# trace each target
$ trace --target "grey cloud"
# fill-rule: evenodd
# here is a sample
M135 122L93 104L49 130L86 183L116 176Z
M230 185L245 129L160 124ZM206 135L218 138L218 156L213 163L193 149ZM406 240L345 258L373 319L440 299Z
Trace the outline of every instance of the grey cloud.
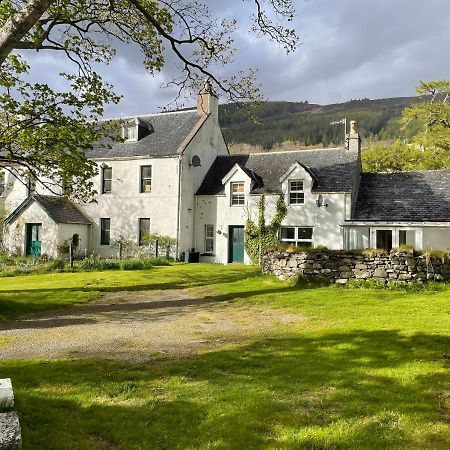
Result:
M258 78L262 85L264 95L270 99L291 101L304 100L320 103L330 103L365 97L374 98L413 95L418 81L450 77L450 61L448 54L450 35L450 2L446 0L338 0L296 0L297 15L293 23L303 42L296 53L287 55L275 44L270 44L266 38L257 39L248 33L250 22L251 2L209 0L208 4L219 18L237 16L242 26L236 37L237 54L236 61L232 66L222 69L222 75L228 75L233 71L254 66L258 68ZM121 104L107 109L108 116L154 112L169 102L176 94L173 89L161 89L160 84L170 80L176 72L174 68L175 57L167 50L166 66L162 72L153 77L145 72L138 48L118 45L118 56L108 68L100 68L99 72L124 96ZM68 63L61 61L55 56L48 54L44 57L32 55L33 71L39 73L38 79L46 78L55 83L55 74Z

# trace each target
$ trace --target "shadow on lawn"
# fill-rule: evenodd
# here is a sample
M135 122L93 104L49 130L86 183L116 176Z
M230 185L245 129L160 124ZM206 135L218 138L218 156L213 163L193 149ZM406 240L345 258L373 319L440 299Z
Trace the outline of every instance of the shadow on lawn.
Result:
M114 285L114 278L108 277L108 272L99 272L95 274L101 278L80 286L30 289L0 289L0 319L12 319L26 315L53 309L64 308L71 305L64 300L75 295L80 295L80 304L95 298L102 293L171 290L207 287L215 284L230 283L247 280L260 276L259 272L239 269L230 269L226 271L198 271L187 265L185 270L180 270L177 266L177 272L164 272L171 269L165 267L160 271L161 277L155 278L154 271L162 268L154 268L149 275L157 281L135 285L126 285L121 281ZM163 281L166 275L167 281ZM86 298L90 293L91 297Z
M175 362L165 361L136 365L107 361L14 361L2 363L0 373L13 379L17 395L17 406L23 427L24 449L145 448L205 448L235 449L266 448L374 448L450 448L449 412L442 400L448 387L448 363L443 356L450 346L450 337L429 334L404 335L394 330L337 332L323 335L311 334L261 340L250 345L208 353L189 360Z
M130 301L122 303L119 298L113 303L91 303L70 308L71 307L46 312L37 317L26 319L0 322L0 330L33 329L40 329L61 327L73 325L90 324L103 320L106 315L109 320L115 320L119 321L130 320L134 322L145 321L156 321L169 318L173 316L181 316L193 311L197 312L215 305L240 299L250 298L262 294L266 295L293 292L298 291L297 287L287 287L280 284L278 288L232 292L227 294L211 295L193 298L173 299L167 297L162 300L152 299L153 294L149 293L149 299L145 301ZM136 316L138 312L144 313L140 316Z

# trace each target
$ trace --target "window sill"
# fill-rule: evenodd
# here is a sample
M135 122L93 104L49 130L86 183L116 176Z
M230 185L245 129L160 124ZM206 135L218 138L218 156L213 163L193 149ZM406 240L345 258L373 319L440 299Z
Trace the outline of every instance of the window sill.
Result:
M206 253L201 253L200 256L213 257L217 256L213 253L209 253L205 252Z

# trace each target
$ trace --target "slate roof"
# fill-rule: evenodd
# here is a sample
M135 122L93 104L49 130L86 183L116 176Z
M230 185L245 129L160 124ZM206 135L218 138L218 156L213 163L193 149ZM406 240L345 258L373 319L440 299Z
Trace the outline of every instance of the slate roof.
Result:
M113 148L106 148L102 146L105 142L97 143L92 150L87 153L87 158L108 158L121 157L144 156L169 156L176 155L179 148L182 143L189 134L200 119L196 110L183 111L142 116L138 117L139 121L145 123L148 127L151 133L136 142L108 142ZM129 122L132 118L123 118L125 123Z
M321 150L311 150L286 152L256 153L244 155L218 156L206 175L196 195L213 195L224 194L224 187L221 180L232 168L236 164L240 165L244 170L250 170L255 176L257 180L251 193L281 193L281 187L280 178L296 161L308 167L317 178L314 182L312 190L316 192L351 192L358 175L357 155L349 152L344 149L323 149Z
M5 224L11 223L18 216L35 200L54 222L68 224L91 224L92 222L71 202L66 198L55 196L33 195L26 198L5 220Z
M362 176L353 220L360 221L419 222L450 222L450 170L438 170L436 171L425 171L394 173L364 173Z

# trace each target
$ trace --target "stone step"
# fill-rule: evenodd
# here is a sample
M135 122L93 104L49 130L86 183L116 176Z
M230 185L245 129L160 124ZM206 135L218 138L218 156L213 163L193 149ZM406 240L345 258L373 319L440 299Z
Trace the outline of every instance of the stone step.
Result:
M14 412L9 412L5 413L0 413L0 450L7 450L20 449L22 445L21 432L19 420L18 415Z
M12 408L14 405L14 395L11 381L10 377L5 379L0 379L0 408Z

